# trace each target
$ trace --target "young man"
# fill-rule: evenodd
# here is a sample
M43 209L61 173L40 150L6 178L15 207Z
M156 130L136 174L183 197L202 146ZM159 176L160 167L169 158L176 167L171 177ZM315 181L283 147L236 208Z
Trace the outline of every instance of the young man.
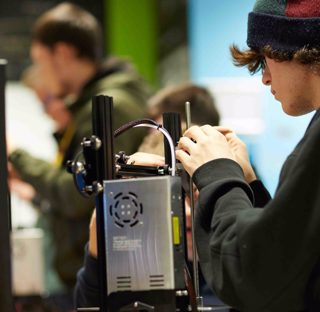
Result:
M149 94L148 88L140 76L132 69L129 63L112 58L102 59L102 32L97 20L88 12L75 5L68 3L62 3L43 14L35 23L32 33L31 57L40 74L38 78L47 83L48 91L54 91L48 81L54 80L57 84L54 90L58 96L68 98L67 108L70 114L70 120L66 127L55 134L59 149L55 165L33 157L21 149L12 151L9 157L11 164L22 180L32 185L38 194L50 204L44 215L48 221L53 240L54 258L54 265L65 287L71 290L76 280L76 273L81 266L83 257L83 247L88 239L88 233L87 228L94 205L93 200L85 200L75 188L72 175L66 172L65 165L67 160L72 160L80 149L80 144L83 138L91 136L91 102L93 96L102 94L112 96L114 100L114 129L129 121L143 117L145 104ZM134 152L141 142L143 133L138 131L121 137L115 141L115 151L124 150L129 153Z
M207 281L224 302L242 311L253 312L320 311L320 240L320 121L319 117L320 97L320 32L320 1L298 1L258 0L249 16L247 42L250 49L243 52L234 47L230 48L236 64L247 65L252 73L262 68L262 81L281 104L284 112L293 116L298 116L312 111L316 112L304 136L290 155L283 166L278 187L273 199L270 199L261 182L257 181L248 159L245 146L232 131L208 126L189 128L180 140L177 156L193 179L200 192L196 216L196 233L198 253L203 273Z

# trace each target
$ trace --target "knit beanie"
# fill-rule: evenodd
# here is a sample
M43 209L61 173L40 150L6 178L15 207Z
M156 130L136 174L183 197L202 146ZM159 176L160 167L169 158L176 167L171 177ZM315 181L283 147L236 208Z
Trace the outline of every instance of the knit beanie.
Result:
M303 47L308 49L315 48L320 48L320 0L257 0L251 13L249 13L248 22L248 28L247 43L250 48L261 48L267 45L271 46L273 50L292 53Z

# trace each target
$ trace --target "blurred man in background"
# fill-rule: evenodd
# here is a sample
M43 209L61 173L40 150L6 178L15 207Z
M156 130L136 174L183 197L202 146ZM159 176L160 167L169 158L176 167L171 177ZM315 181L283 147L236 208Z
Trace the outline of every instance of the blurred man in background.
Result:
M46 111L53 115L55 111L53 106L55 100L60 99L58 107L63 113L65 120L57 129L55 136L58 146L58 153L54 164L35 158L24 150L11 148L9 158L15 176L19 178L33 187L37 195L49 203L48 207L43 212L48 221L53 240L53 264L66 290L68 301L71 297L69 294L75 283L77 270L81 267L83 256L83 247L88 238L87 227L93 207L93 200L85 200L77 191L74 185L73 177L66 172L65 167L67 160L73 159L79 150L82 139L91 135L91 100L93 96L102 94L112 96L114 100L114 129L127 122L143 116L146 101L149 95L149 89L143 80L128 62L110 57L103 59L103 41L101 28L96 19L89 13L77 6L69 3L62 3L43 14L36 22L33 28L32 35L31 56L34 64L37 68L39 77L46 86L47 96L42 98ZM124 150L129 153L134 152L141 142L144 133L137 131L119 137L115 142L115 150ZM65 107L61 106L63 98ZM55 81L55 87L50 83Z

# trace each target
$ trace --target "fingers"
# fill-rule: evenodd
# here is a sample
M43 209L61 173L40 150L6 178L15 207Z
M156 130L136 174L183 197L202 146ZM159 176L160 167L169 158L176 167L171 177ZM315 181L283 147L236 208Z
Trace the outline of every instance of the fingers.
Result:
M204 131L202 132L208 136L210 136L214 134L215 131L216 133L216 131L212 126L208 125L203 125L205 126L201 126L201 130Z
M196 142L200 140L202 140L200 139L206 136L199 126L193 126L188 129L187 129L183 135L183 136L187 137L192 140Z
M180 161L181 161L182 164L187 163L190 159L190 155L188 153L181 149L177 149L179 150L176 150L176 158Z
M228 141L236 139L238 139L237 135L233 132L228 132L230 133L226 133L225 136L227 140Z
M192 176L193 172L191 165L191 157L188 153L181 149L180 150L176 150L176 158L181 162L183 166L190 176Z
M205 125L201 127L201 129L205 135L206 134L208 136L216 136L219 132L219 136L220 134L219 130L218 132L216 128L209 125Z
M164 161L164 157L156 154L151 154L142 152L138 152L131 155L128 161L128 164L132 164L146 166L160 166L164 165L165 159Z
M240 147L246 147L246 144L233 132L231 133L229 133L226 135L225 136L229 144L230 143L232 145L236 145Z
M230 127L220 126L214 126L213 128L215 129L221 133L225 135L229 133L234 133L233 129L229 128Z
M181 149L185 151L189 154L191 154L191 151L192 149L196 143L191 140L190 138L186 137L181 137L178 143L178 149Z
M226 139L227 138L231 138L236 137L238 136L233 132L229 132L225 134Z
M190 128L184 133L184 137L188 137L190 139L194 142L201 142L205 141L208 137L215 137L220 135L222 134L213 127L209 125L205 125L200 127L198 126L194 126Z
M225 136L229 134L234 134L234 132L231 128L222 126L215 126L205 125L200 127L198 126L193 126L186 130L184 134L184 136L188 137L194 141L198 141L202 139L205 135L208 136L215 136L218 132L224 135Z

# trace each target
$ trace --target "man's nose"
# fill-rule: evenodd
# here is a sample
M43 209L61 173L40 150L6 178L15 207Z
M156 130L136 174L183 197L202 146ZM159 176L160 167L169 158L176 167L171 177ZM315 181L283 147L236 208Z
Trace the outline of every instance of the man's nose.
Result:
M265 64L265 68L263 69L262 78L262 83L265 85L271 85L271 76L270 71L267 64L266 66Z

